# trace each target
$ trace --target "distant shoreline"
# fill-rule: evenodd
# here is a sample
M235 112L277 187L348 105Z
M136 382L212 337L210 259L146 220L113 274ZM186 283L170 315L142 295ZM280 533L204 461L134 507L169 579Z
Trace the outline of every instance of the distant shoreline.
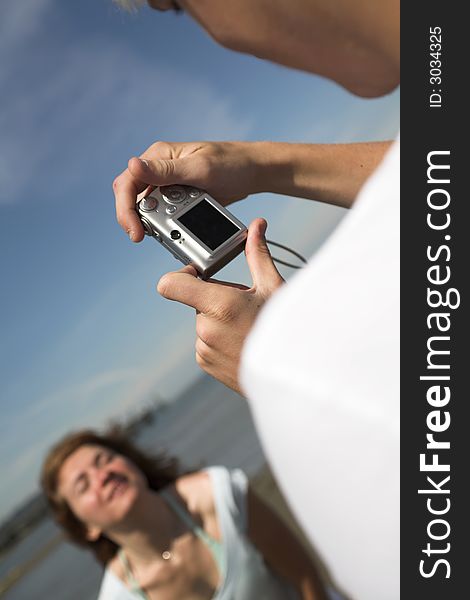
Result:
M65 540L64 534L60 532L45 544L43 548L29 560L18 566L13 567L1 581L0 579L0 598L25 575L40 563L51 551L55 549L58 544Z

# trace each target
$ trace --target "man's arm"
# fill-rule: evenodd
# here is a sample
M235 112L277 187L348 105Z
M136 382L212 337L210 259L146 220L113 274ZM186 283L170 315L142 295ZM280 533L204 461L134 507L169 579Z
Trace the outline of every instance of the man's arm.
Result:
M293 143L263 142L201 142L181 143L159 142L153 144L138 158L134 157L129 160L128 167L114 181L113 186L116 202L116 214L121 227L128 233L133 241L141 241L144 236L143 228L135 210L136 197L150 186L180 184L192 185L206 190L221 204L226 205L252 194L268 192L305 198L347 207L352 204L361 186L380 162L390 143L382 142L347 144L294 144Z
M371 142L348 144L300 144L260 142L254 144L256 157L259 165L260 181L265 191L319 201L349 208L354 201L361 187L382 160L392 142Z

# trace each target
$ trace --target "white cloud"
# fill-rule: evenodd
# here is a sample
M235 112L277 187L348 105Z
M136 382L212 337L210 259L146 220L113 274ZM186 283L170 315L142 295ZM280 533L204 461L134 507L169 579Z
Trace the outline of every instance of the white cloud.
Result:
M29 446L17 454L16 458L2 469L2 477L7 488L12 481L20 480L24 477L25 473L29 473L33 467L37 465L38 458L44 451L44 442L40 442Z
M130 368L120 370L112 369L93 374L88 379L78 382L69 381L65 387L54 388L52 379L50 388L43 395L16 412L3 432L0 442L0 463L3 471L8 470L15 473L30 466L38 449L43 449L58 435L57 431L71 426L77 416L86 416L99 408L101 398L107 398L112 400L113 393L123 385L126 389L131 388L139 378L140 370ZM18 439L22 440L19 448Z
M192 314L189 328L187 323L183 323L172 335L171 342L164 353L159 353L158 360L155 359L155 355L152 348L145 353L146 359L142 366L142 372L134 388L125 390L117 400L117 407L121 410L131 408L151 399L156 395L160 395L166 399L168 395L175 396L188 386L197 369L191 369L191 363L195 365L194 352L194 346L195 334Z
M43 18L55 0L21 0L13 2L2 2L0 10L0 55L12 57L18 48L24 47L25 41L41 29ZM5 61L4 66L11 65L11 61Z
M358 142L362 141L391 139L396 136L399 126L399 90L391 95L381 99L367 100L352 97L347 108L343 107L340 115L334 113L321 119L317 119L313 125L304 129L300 134L302 141L323 143L327 142L338 143Z
M155 60L145 63L142 59L113 42L93 39L84 46L82 41L65 48L46 47L29 56L31 48L12 58L13 68L23 73L24 80L17 78L12 82L10 94L4 94L0 121L0 154L3 158L0 168L0 203L11 203L25 197L28 189L42 190L42 199L57 196L66 186L84 182L83 174L99 173L120 146L132 152L143 151L148 144L163 136L186 140L206 138L218 139L246 137L252 125L249 119L237 114L229 99L220 95L213 87L190 74L176 71Z
M43 398L33 403L27 405L26 410L22 413L21 418L22 422L27 422L32 419L36 419L52 411L57 412L58 408L65 402L69 405L88 406L96 402L100 395L106 394L107 390L117 385L122 385L130 382L134 382L139 377L139 371L134 368L119 370L110 370L94 374L87 380L74 385L70 382L66 388L57 390Z

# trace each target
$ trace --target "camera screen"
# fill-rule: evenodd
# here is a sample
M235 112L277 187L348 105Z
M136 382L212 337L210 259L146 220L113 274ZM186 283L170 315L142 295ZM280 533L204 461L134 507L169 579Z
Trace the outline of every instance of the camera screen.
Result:
M203 200L175 221L178 221L212 250L216 250L221 245L241 229L235 225L210 203L206 200Z

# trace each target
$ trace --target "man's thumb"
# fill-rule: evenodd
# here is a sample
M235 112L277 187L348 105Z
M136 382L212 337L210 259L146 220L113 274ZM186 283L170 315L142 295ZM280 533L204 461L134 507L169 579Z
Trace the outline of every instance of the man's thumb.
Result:
M261 290L265 289L270 291L278 287L283 281L275 266L266 242L265 234L267 227L267 222L263 219L259 218L250 223L245 249L248 264L253 281L254 286Z
M131 174L138 180L148 184L157 186L164 185L169 185L177 183L185 183L185 174L181 163L185 160L180 158L174 159L163 159L153 160L134 157L128 161L128 168Z

